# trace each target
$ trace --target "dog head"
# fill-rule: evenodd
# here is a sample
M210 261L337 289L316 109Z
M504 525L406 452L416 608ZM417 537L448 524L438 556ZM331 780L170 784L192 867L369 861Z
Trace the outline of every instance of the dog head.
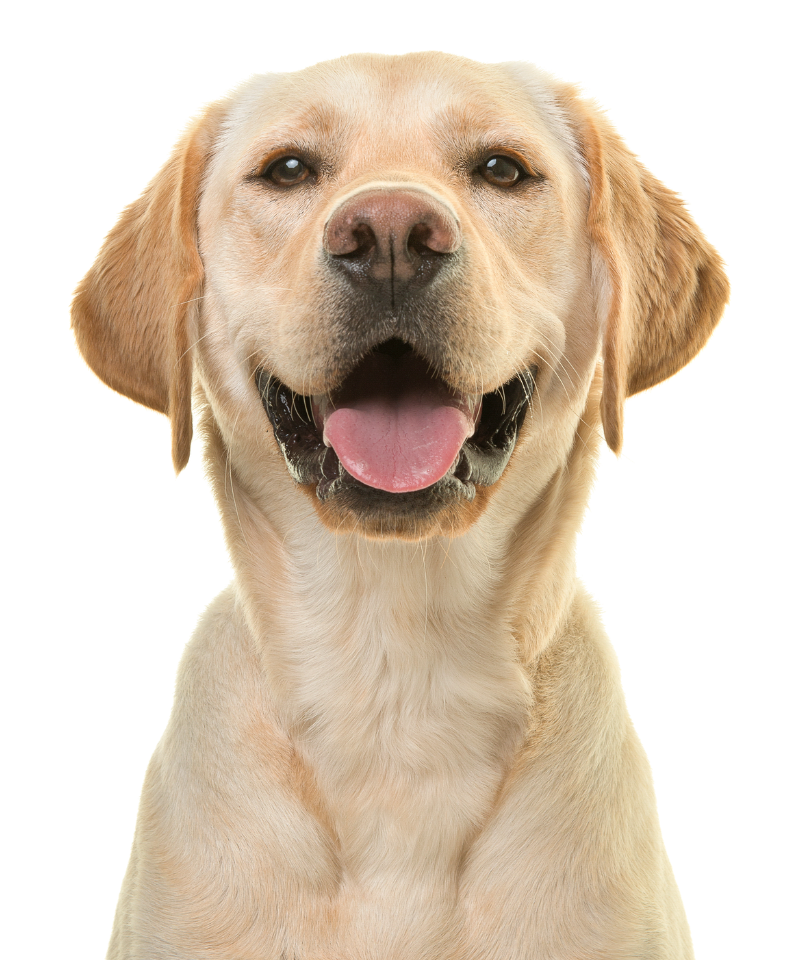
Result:
M403 57L356 56L315 66L298 74L257 77L208 111L189 131L141 198L126 210L76 294L72 321L83 356L103 380L132 398L171 416L174 460L180 470L189 456L193 376L208 403L228 455L257 488L259 474L310 497L325 525L373 536L418 537L462 531L478 518L512 471L538 474L543 484L569 452L602 356L601 416L608 444L620 451L623 399L673 374L704 345L728 297L720 261L676 198L641 167L602 117L571 88L522 65L485 66L442 54L414 54Z

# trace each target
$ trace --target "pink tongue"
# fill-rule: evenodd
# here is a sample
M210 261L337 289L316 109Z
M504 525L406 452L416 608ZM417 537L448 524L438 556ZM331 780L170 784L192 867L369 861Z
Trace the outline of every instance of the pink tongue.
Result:
M324 438L333 448L347 472L368 486L390 492L416 491L431 486L448 472L466 439L474 433L474 417L468 415L464 401L450 394L441 382L433 380L416 357L394 359L374 354L363 362L353 379L355 384L327 415L324 422Z

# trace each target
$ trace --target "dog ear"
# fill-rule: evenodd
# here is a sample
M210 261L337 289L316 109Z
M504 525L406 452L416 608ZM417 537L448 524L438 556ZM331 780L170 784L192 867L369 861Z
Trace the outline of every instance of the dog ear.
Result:
M125 210L105 242L92 268L77 288L72 306L72 325L78 346L90 367L107 385L136 401L169 416L172 428L172 458L177 473L188 463L192 433L191 395L193 370L192 351L195 335L196 301L202 294L203 270L197 243L196 218L203 176L225 109L224 101L211 106L203 116L189 128L166 163L139 198Z
M667 379L690 361L707 341L728 300L729 287L720 257L705 239L678 197L652 176L629 151L602 113L582 100L570 87L561 101L573 122L591 186L588 224L593 245L593 269L597 303L606 310L603 338L603 389L600 409L607 444L618 454L622 444L623 407L625 398Z

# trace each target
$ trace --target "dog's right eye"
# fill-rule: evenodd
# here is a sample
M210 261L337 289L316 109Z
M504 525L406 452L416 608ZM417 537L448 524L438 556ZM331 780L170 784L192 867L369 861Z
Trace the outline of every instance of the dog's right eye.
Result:
M312 170L299 158L292 156L279 158L267 166L261 175L264 179L281 186L291 186L303 182L311 176Z

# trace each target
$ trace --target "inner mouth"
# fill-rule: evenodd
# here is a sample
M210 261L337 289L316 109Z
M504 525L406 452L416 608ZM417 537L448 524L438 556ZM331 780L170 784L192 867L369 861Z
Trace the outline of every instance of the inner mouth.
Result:
M524 371L493 392L470 394L454 391L408 343L393 338L372 349L336 389L326 395L302 396L260 367L256 372L256 385L292 477L300 484L315 484L318 497L323 502L345 489L392 500L445 499L474 497L476 485L489 486L499 479L512 453L534 390L536 367Z

